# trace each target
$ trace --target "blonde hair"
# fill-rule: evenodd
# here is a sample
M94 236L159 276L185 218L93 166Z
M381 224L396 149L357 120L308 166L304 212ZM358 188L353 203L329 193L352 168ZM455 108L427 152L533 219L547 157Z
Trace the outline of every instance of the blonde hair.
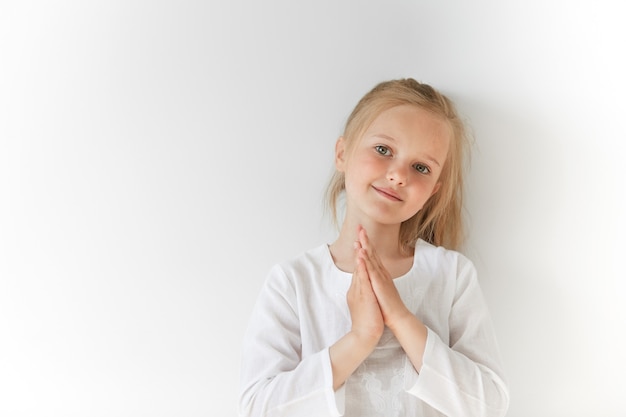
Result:
M412 217L401 224L399 238L400 248L408 253L412 251L417 240L421 239L437 246L444 246L450 249L459 249L465 238L465 233L462 214L464 187L463 177L466 159L469 155L469 143L465 127L456 110L452 101L429 85L408 78L383 82L377 85L360 100L348 118L345 127L343 135L347 151L353 149L370 125L382 112L399 105L412 105L428 111L445 121L450 128L451 136L448 154L439 178L440 188L426 203L421 210ZM337 218L338 201L345 189L345 178L343 172L335 171L329 183L326 195L327 203L336 224Z

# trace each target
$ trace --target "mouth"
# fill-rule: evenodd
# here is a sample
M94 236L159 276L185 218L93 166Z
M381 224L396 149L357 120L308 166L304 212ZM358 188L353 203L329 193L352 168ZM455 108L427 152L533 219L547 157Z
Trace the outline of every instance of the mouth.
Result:
M375 191L385 198L389 199L389 200L398 202L403 201L397 193L391 189L387 188L380 188L373 186L372 186Z

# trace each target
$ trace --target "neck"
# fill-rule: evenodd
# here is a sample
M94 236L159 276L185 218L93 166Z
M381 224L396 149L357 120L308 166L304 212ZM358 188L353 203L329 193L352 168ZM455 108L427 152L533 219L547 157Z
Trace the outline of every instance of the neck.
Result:
M400 224L392 225L385 225L369 221L361 221L357 219L346 217L342 225L339 236L332 246L337 252L345 254L354 252L354 243L357 239L357 225L363 226L368 235L370 241L372 245L381 258L386 259L396 259L404 256L400 246L399 241Z

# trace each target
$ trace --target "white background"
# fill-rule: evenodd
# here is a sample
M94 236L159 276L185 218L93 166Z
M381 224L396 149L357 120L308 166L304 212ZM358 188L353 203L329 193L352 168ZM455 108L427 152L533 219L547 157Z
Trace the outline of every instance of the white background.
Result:
M619 1L294 1L262 1L0 1L0 416L235 416L240 342L254 300L270 265L333 238L334 232L324 215L321 197L332 168L332 149L348 114L360 96L381 80L409 76L431 84L454 98L477 138L469 183L468 211L471 236L466 253L475 261L494 318L511 387L510 417L623 416L626 412L624 391L626 314L624 261L626 151L624 42L626 33Z

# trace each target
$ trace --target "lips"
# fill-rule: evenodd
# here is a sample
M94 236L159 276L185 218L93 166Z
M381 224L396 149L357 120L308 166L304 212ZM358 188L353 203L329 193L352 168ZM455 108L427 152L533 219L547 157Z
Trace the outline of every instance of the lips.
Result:
M377 193L386 198L393 201L402 201L398 193L396 193L393 189L387 188L380 188L373 186L372 186Z

